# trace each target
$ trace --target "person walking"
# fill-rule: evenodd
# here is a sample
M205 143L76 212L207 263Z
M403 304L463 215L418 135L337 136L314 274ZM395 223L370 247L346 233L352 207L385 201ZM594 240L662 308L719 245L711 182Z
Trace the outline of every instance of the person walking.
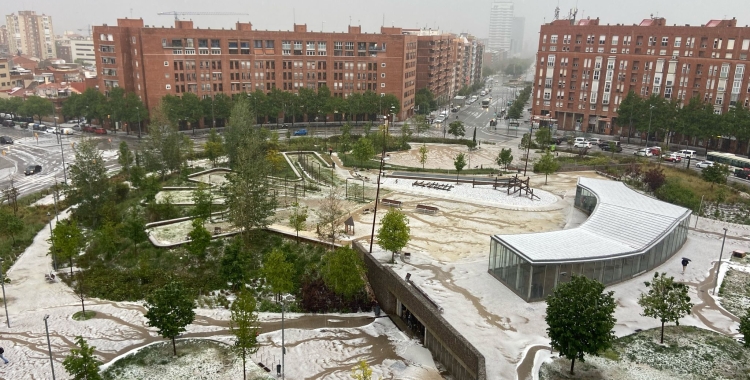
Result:
M683 258L681 262L683 270L682 271L683 275L684 274L687 266L691 260L692 259L684 258Z
M7 364L10 362L3 356L4 352L4 350L1 346L0 349L0 359L2 359L6 365Z

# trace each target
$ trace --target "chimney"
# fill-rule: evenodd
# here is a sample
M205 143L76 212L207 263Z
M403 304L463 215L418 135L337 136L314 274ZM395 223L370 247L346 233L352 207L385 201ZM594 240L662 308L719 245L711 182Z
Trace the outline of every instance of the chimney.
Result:
M307 32L307 28L306 24L294 24L294 32L301 33L305 33Z

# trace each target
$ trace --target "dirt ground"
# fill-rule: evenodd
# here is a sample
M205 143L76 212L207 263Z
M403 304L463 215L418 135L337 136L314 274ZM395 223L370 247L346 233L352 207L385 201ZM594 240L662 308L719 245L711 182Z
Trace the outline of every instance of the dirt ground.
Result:
M511 166L521 166L525 163L521 159L526 152L518 148L519 139L514 139L508 142L492 144L488 143L483 143L475 150L470 151L466 146L462 145L434 144L425 144L428 150L427 156L427 160L424 166L427 169L441 169L456 170L453 163L456 156L460 153L464 153L467 157L467 168L500 168L495 161L502 148L511 148L514 159ZM417 167L421 167L419 160L419 149L421 145L412 143L412 149L406 151L390 153L390 157L386 159L386 164ZM533 150L529 153L532 161L541 156Z

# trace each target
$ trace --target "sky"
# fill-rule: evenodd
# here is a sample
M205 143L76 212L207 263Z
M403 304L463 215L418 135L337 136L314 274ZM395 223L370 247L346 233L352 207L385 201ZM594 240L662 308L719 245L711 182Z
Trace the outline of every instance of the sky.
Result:
M143 18L146 25L173 26L174 16L158 16L157 12L180 11L203 12L236 12L249 14L230 16L188 16L198 28L233 28L236 21L251 22L258 30L291 30L294 23L305 24L311 31L343 32L349 24L362 26L364 32L378 32L381 25L409 28L426 27L454 33L467 32L481 38L488 36L490 0L255 0L251 1L231 0L98 0L1 0L0 5L0 16L23 10L32 10L52 16L56 35L68 30L85 34L90 25L116 24L116 18ZM537 48L539 25L553 20L555 7L560 6L560 16L567 16L569 9L578 6L578 18L599 17L601 24L637 23L651 15L665 17L668 24L705 24L708 20L737 17L739 26L750 25L750 8L746 0L514 0L515 16L525 18L524 48L531 54Z

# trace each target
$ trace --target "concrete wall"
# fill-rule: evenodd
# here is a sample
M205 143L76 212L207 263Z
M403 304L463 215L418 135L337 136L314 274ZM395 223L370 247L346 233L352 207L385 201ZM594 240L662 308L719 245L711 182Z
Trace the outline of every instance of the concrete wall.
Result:
M456 380L486 380L485 357L465 338L444 319L430 301L423 296L409 283L390 268L380 263L368 253L366 249L357 242L353 246L363 254L369 282L382 310L395 318L399 318L397 314L398 300L426 327L424 342L425 347L429 349L434 358L445 366Z

